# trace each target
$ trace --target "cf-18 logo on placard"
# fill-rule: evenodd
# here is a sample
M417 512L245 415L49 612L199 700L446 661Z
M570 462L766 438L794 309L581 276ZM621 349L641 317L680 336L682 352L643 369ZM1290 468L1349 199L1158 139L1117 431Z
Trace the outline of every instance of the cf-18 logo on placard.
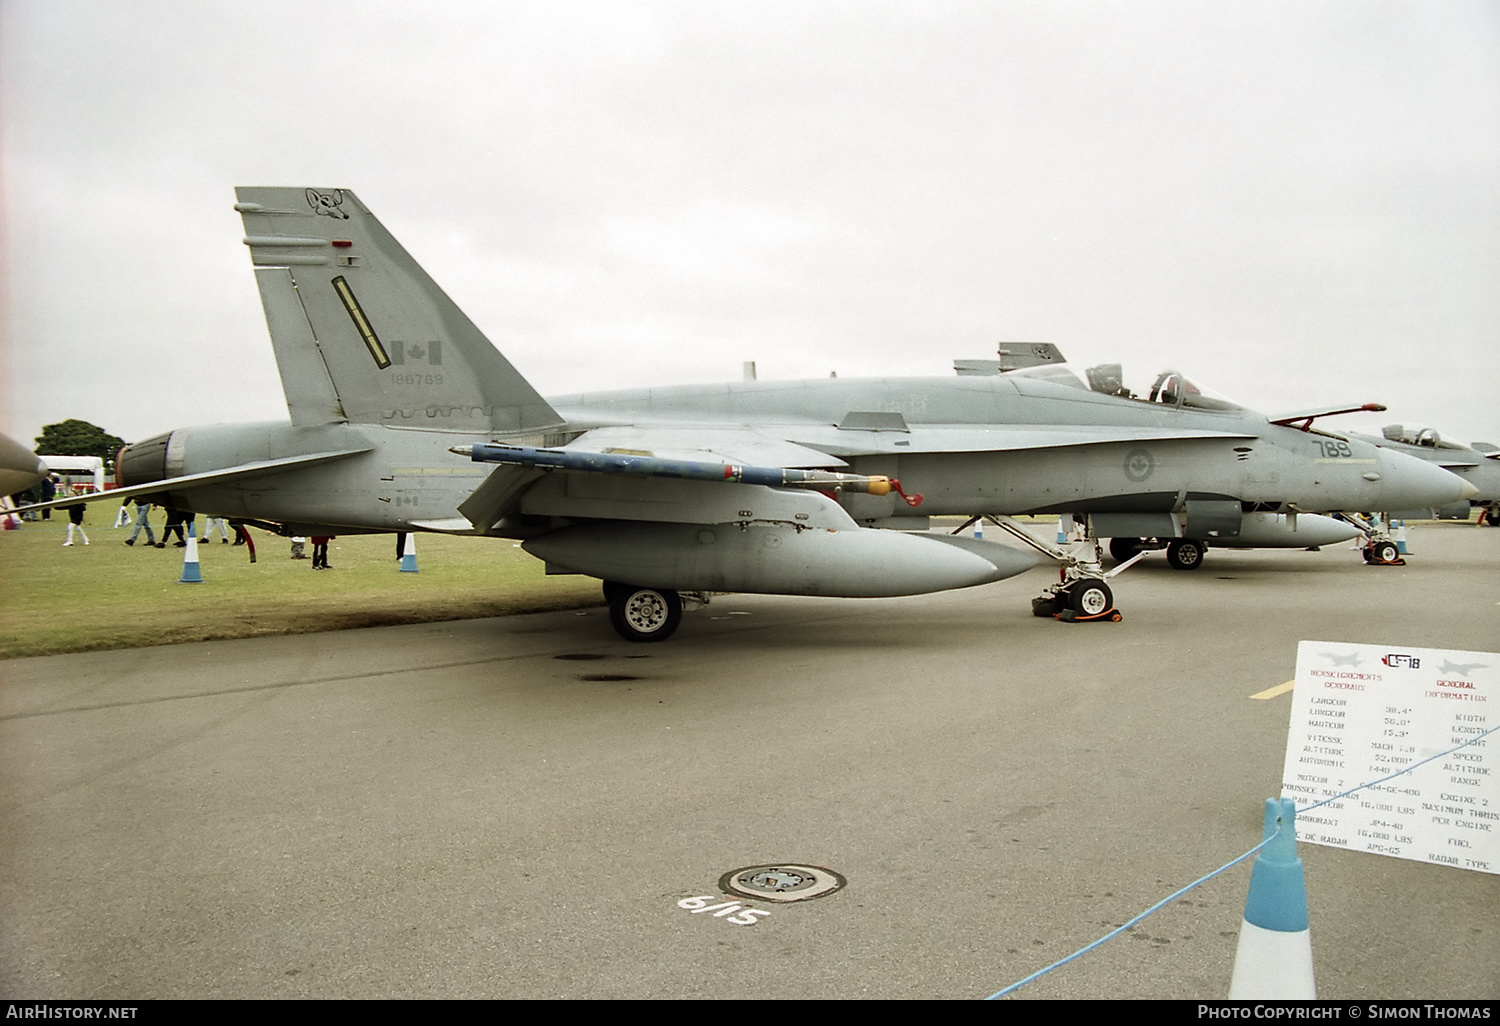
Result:
M1415 669L1420 667L1420 658L1403 654L1388 654L1382 657L1381 662L1385 665L1392 668L1408 668Z
M309 187L305 192L306 199L310 206L316 214L342 219L348 219L349 215L340 209L344 196L342 190L335 190L330 193L321 193Z

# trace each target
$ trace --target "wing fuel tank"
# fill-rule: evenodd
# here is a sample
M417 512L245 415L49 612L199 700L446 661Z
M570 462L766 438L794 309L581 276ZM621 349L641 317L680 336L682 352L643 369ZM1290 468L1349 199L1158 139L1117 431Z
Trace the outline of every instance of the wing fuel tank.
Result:
M839 530L802 530L780 525L705 525L641 522L603 522L570 527L525 541L522 548L552 565L572 572L641 586L690 590L857 597L886 597L918 594L985 584L1020 574L1037 563L1034 556L1003 545L949 536L911 534L869 529Z

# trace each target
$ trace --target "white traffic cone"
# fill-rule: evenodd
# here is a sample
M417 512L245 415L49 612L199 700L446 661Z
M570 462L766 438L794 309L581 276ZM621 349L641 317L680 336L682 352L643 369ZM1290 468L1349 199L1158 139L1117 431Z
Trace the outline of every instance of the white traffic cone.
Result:
M202 583L203 579L201 575L198 551L198 545L195 530L195 519L190 519L187 523L186 547L185 547L183 568L179 583Z
M1056 540L1057 544L1062 545L1068 543L1068 537L1073 527L1073 519L1071 514L1063 514L1059 516Z
M403 551L400 566L400 572L418 572L417 562L415 552L414 532L408 532L404 538Z
M1296 853L1295 807L1291 799L1267 799L1262 838L1271 838L1280 826L1280 834L1257 854L1254 863L1228 999L1312 1000L1316 998L1303 866Z

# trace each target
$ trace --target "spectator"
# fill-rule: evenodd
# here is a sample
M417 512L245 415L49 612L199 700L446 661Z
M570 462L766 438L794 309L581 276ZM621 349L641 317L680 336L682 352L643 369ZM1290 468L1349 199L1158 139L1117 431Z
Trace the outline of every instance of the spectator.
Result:
M144 527L147 540L146 544L151 547L164 548L164 543L156 543L149 519L149 515L153 505L147 496L137 496L136 501L136 516L131 535L124 543L128 546L134 545L137 536Z
M332 569L328 562L328 545L334 536L313 536L311 540L313 544L313 559L312 568L316 570L327 569Z
M174 547L186 547L186 541L183 528L184 520L184 513L171 506L165 506L166 516L166 523L163 536L163 544L175 532L178 539Z
M68 513L69 517L67 540L63 544L64 548L74 544L73 540L75 529L81 538L84 546L89 546L89 539L83 530L82 525L86 504L80 503L62 508Z

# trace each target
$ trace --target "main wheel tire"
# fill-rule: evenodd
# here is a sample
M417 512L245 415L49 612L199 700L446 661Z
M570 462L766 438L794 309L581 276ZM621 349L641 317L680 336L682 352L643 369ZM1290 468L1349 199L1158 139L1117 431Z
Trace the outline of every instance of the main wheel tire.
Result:
M682 603L678 592L668 589L657 589L620 585L606 586L606 593L609 603L611 623L623 639L635 642L658 642L668 639L679 626L682 615Z
M1110 538L1108 550L1117 563L1124 563L1141 551L1145 539L1126 538Z
M1175 539L1167 545L1167 560L1172 567L1179 570L1194 570L1200 567L1204 559L1206 548L1202 542L1192 539Z
M1112 594L1108 586L1104 581L1095 579L1085 579L1077 582L1069 590L1069 605L1079 617L1096 617L1112 608Z
M1482 519L1487 525L1495 527L1500 527L1500 509L1490 509L1483 512Z
M1375 542L1369 547L1372 554L1372 562L1379 563L1393 563L1399 558L1399 547L1393 542L1389 541Z

